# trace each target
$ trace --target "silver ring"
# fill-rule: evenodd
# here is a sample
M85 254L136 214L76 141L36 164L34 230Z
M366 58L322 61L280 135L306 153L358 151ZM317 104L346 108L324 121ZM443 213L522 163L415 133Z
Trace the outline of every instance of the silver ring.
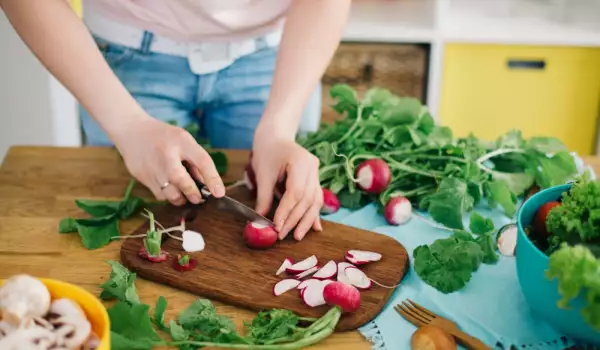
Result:
M170 185L170 182L168 181L166 182L162 185L161 185L160 189L163 190Z

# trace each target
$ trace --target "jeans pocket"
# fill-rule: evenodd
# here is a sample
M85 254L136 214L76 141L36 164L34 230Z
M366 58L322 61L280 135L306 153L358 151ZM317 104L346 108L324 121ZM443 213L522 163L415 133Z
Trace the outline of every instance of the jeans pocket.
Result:
M135 50L118 44L115 44L106 40L96 37L95 38L96 44L107 62L113 68L131 59L135 55Z

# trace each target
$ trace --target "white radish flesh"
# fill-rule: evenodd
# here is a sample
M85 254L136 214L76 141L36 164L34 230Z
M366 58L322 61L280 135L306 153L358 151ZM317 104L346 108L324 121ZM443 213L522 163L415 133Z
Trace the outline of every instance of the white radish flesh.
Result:
M287 272L293 274L297 274L305 271L316 266L318 264L318 260L316 256L314 255L294 264L286 269Z
M320 283L321 281L317 279L313 278L312 278L301 282L297 287L299 289L304 289L308 287L309 285L317 283Z
M310 275L314 273L319 270L319 266L315 266L303 272L296 275L295 274L295 278L300 279L301 279Z
M275 275L279 275L282 273L286 271L286 269L294 264L293 260L290 258L286 258L282 264L277 271Z
M183 240L182 244L182 248L187 252L195 252L202 251L205 247L205 242L202 235L196 231L187 230L182 233L182 238Z
M347 267L344 272L349 282L354 286L359 289L369 289L371 286L371 281L364 272L359 269L355 267Z
M362 262L364 263L368 262L372 262L381 260L382 256L380 253L370 252L371 251L354 250L350 250L346 253L346 257L348 260L348 258L358 262Z
M295 279L284 279L275 284L273 288L273 293L276 297L277 296L281 295L286 292L297 287L300 282L301 281L299 281Z
M376 159L369 159L362 162L357 168L355 174L357 184L359 188L366 192L376 194L380 193L386 189L391 180L391 171L387 163L381 159L374 158Z
M507 228L500 233L497 242L497 246L500 253L504 256L511 257L515 255L515 251L517 242L517 229L516 225L511 227Z
M351 284L346 275L345 274L345 269L349 267L355 267L355 265L349 263L343 262L341 262L337 264L337 281L342 283Z
M305 288L301 293L302 298L305 304L311 307L315 307L320 306L326 304L326 303L323 297L323 291L325 287L328 283L324 283L324 281L319 281L319 283L314 283Z
M412 205L408 199L402 196L398 196L390 199L386 205L384 211L384 216L387 222L392 225L401 225L407 222L411 218L412 210Z
M332 260L327 263L318 271L313 275L313 278L322 279L327 279L331 278L335 276L337 272L337 263Z
M354 265L358 266L363 265L368 263L368 261L364 261L358 260L347 255L345 257L347 261L348 261Z

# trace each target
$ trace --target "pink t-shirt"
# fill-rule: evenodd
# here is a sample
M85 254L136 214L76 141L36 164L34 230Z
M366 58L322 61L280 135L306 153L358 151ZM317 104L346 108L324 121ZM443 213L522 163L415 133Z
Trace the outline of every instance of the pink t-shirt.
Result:
M158 34L175 40L192 42L222 40L236 40L265 34L278 28L281 24L292 0L85 0L84 7L126 24Z

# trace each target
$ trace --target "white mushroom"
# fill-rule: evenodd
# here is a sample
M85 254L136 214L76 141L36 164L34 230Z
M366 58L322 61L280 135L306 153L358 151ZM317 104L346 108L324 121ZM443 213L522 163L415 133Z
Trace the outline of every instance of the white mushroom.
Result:
M0 321L0 340L5 337L9 334L16 330L17 328L4 321Z
M88 338L82 346L81 350L92 350L97 349L100 345L101 342L99 338L96 334L92 332Z
M49 309L50 305L50 293L44 284L39 280L33 277L26 275L17 275L7 279L0 289L0 310L2 314L2 319L13 326L18 326L24 321L32 318L45 316Z
M60 299L53 300L50 306L49 313L50 313L49 318L51 318L54 316L66 316L76 318L87 319L87 318L84 312L78 304L69 299L64 298Z
M91 334L91 324L87 319L78 317L68 316L64 316L51 321L55 328L55 333L57 337L57 345L65 347L69 349L73 349L81 347Z
M34 327L32 328L21 328L9 333L10 334L0 340L0 349L5 350L46 350L52 348L55 343L56 336L50 331L41 327Z

